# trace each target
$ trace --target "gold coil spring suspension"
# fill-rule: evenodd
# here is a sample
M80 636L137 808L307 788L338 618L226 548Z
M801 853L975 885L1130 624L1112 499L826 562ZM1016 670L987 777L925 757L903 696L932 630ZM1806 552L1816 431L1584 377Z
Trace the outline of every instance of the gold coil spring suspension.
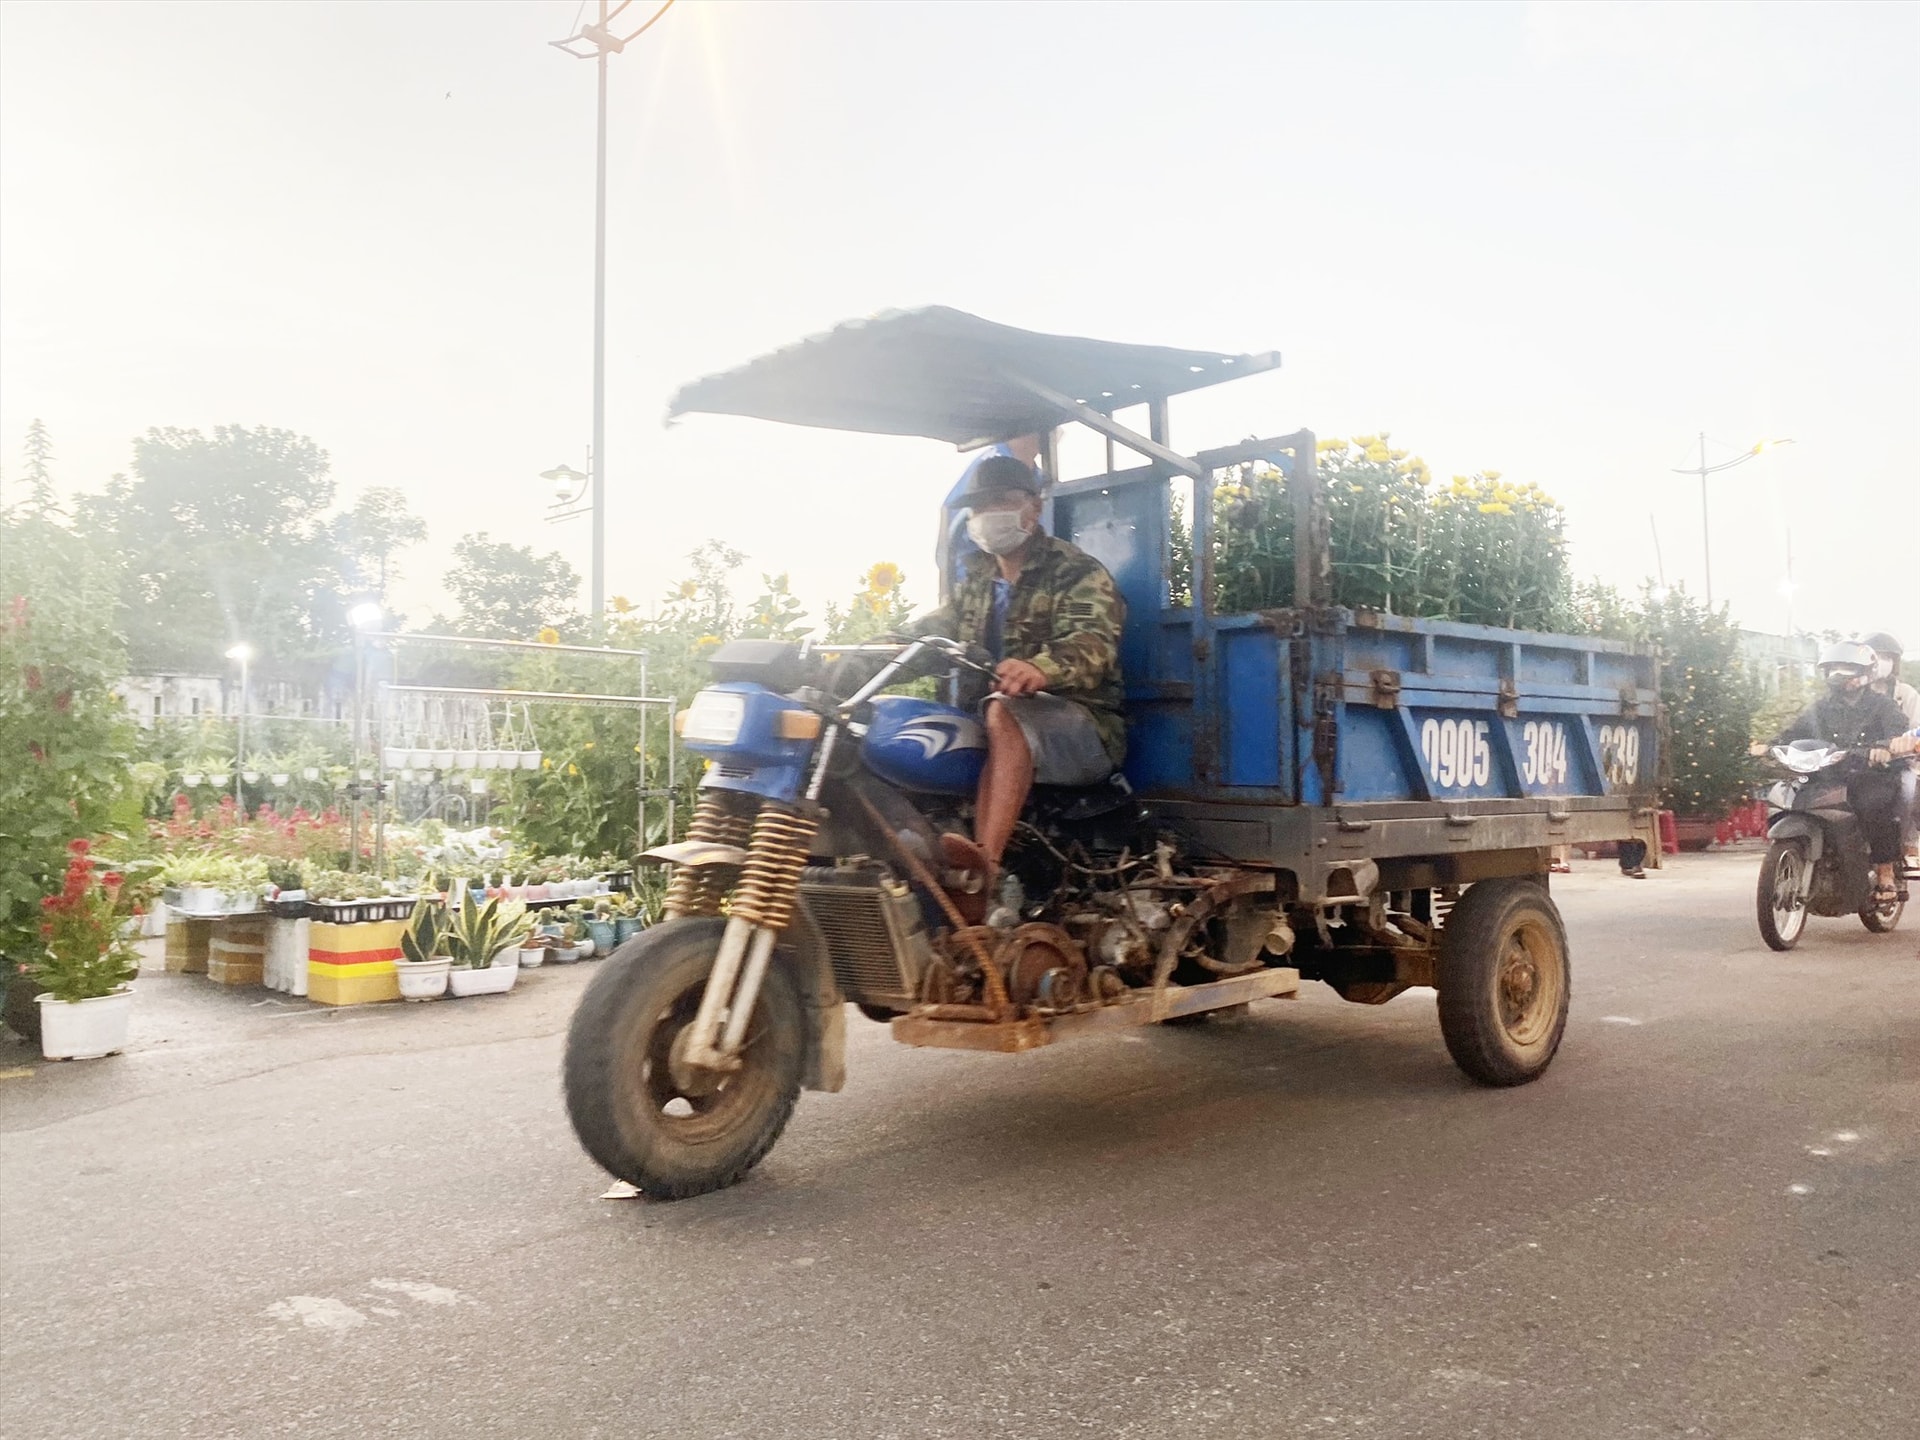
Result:
M710 790L702 791L686 837L690 841L702 841L745 849L751 841L755 798L728 791ZM719 915L734 872L725 865L675 866L664 905L665 916L672 918Z
M807 863L809 849L819 823L819 816L770 803L763 805L754 822L749 856L733 894L732 915L777 931L786 930L794 910L800 876Z

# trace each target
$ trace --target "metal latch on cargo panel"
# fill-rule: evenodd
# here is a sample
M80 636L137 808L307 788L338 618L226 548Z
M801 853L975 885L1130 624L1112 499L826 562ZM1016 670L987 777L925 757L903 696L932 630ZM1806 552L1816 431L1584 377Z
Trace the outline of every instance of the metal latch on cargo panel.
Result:
M1401 678L1398 671L1384 669L1377 669L1370 672L1372 685L1371 701L1375 707L1388 710L1397 708L1401 689Z
M1517 718L1518 710L1519 694L1516 683L1511 677L1504 677L1499 681L1498 694L1498 712L1502 717L1510 719Z

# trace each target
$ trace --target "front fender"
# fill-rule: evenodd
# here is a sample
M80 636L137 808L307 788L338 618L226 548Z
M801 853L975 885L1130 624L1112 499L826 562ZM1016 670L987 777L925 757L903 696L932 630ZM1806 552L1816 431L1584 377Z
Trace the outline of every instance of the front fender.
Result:
M1769 827L1769 840L1802 839L1806 842L1809 862L1816 862L1822 858L1825 849L1826 826L1804 814L1789 812L1777 817Z

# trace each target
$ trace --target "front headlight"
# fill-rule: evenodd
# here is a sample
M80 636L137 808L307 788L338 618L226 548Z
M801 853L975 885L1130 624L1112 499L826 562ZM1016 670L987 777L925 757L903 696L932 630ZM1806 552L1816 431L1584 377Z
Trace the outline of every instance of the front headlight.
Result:
M747 697L741 693L706 688L697 693L685 715L681 733L682 739L688 743L727 746L737 741L745 720L747 709Z

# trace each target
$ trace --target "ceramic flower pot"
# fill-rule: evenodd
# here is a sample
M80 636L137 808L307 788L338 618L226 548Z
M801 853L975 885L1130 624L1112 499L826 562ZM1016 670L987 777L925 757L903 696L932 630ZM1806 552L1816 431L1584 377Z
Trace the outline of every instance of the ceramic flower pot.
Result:
M552 950L551 955L552 963L559 964L570 964L578 962L582 957L581 949L577 946L557 945Z
M596 954L609 954L616 944L616 927L613 921L589 921L587 927L594 944Z
M544 964L548 953L547 947L540 945L523 947L519 950L519 964L521 969L539 968Z
M438 998L447 992L452 962L450 957L436 957L420 962L397 959L393 962L402 999L410 1001L423 1001Z
M42 1054L49 1059L91 1059L116 1053L126 1048L134 990L129 983L108 995L72 1002L59 1000L47 992L35 996L39 1008Z
M504 993L513 989L520 968L518 950L507 950L496 956L489 966L452 969L449 978L449 987L452 994L457 997Z
M616 945L621 944L639 934L644 927L643 922L637 917L620 917L614 923Z

